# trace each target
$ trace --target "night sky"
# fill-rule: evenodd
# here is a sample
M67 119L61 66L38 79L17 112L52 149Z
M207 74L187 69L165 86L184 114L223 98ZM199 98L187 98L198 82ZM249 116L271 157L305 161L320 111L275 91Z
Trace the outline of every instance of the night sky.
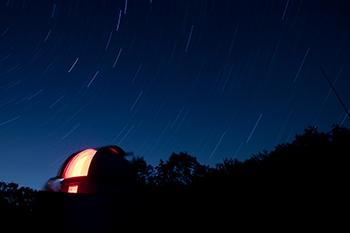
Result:
M264 150L271 150L279 143L290 141L307 126L314 125L327 132L333 124L338 123L348 127L350 122L320 71L320 66L324 67L345 103L350 104L350 57L350 5L349 1L292 0L130 0L0 0L0 180L40 189L48 178L55 176L61 164L71 153L84 148L115 144L127 151L143 157L153 165L161 159L167 159L171 152L187 152L197 157L201 163L213 165L227 158L245 159L254 153Z

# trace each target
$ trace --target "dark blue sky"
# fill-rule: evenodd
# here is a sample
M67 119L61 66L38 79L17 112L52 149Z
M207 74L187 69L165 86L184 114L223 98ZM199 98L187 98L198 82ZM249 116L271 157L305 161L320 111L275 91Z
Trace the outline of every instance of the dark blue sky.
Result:
M325 68L345 102L350 105L349 55L350 43L350 6L348 1L296 0L121 0L35 0L0 0L0 180L17 182L22 185L40 188L48 178L56 175L62 161L73 152L83 148L115 144L146 159L153 164L175 152L185 151L199 158L202 163L214 164L226 157L244 159L255 153L265 149L270 150L276 145L290 140L307 126L316 125L322 130L329 130L332 124L339 123L349 126L349 121L320 72L320 64Z

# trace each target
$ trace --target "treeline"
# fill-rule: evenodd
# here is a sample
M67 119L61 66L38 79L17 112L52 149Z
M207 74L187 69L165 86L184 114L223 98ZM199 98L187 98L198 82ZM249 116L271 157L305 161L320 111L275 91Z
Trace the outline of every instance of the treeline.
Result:
M1 227L1 231L9 230L10 231L18 231L23 229L23 227L27 227L31 228L34 216L35 205L37 198L37 192L30 188L26 187L19 187L18 184L10 183L0 182L0 212L1 220L0 218Z
M15 183L10 183L0 182L0 208L2 211L5 210L13 210L26 211L31 212L33 209L33 203L37 192L30 188L26 187L19 187L19 185Z
M125 224L135 220L150 223L155 220L171 224L177 220L179 225L193 224L202 224L207 221L217 223L222 221L224 226L234 219L257 219L269 212L275 213L274 219L281 221L286 214L296 212L298 217L303 216L310 222L309 215L336 213L342 208L348 183L349 171L347 163L350 152L350 130L339 126L335 126L328 132L319 132L315 127L306 128L303 133L296 136L292 142L279 145L271 151L260 152L243 161L235 159L227 159L212 167L201 164L196 158L186 153L174 153L165 161L161 160L157 166L151 166L142 157L135 157L130 159L132 173L134 177L134 193L112 194L107 198L112 204L108 203L107 218L111 218L112 228L116 218ZM82 206L86 206L86 196L76 202L69 197L61 197L55 194L47 194L35 191L29 188L24 188L12 183L8 184L0 182L0 207L1 215L5 215L5 219L25 219L26 224L35 224L31 219L38 219L46 217L49 212L59 218L75 211L87 212ZM97 199L96 203L104 203L108 202ZM193 215L201 220L195 222ZM69 227L77 224L68 222ZM104 213L100 210L95 210L96 213ZM96 204L92 204L93 208L98 208ZM332 211L324 210L331 207ZM90 213L83 217L88 218ZM79 206L76 211L74 206Z
M350 130L346 128L338 126L334 126L329 132L319 132L316 127L310 127L304 130L302 134L297 135L292 142L278 145L271 152L265 151L252 155L249 159L242 161L235 159L227 159L213 167L201 164L195 157L183 152L171 154L167 161L160 160L159 164L153 167L147 163L143 157L135 157L130 160L137 182L136 187L154 189L168 189L185 190L198 188L235 189L237 185L243 185L247 182L263 182L268 183L285 181L279 185L292 184L303 184L307 183L311 184L340 181L349 170L346 166L347 159L350 155ZM14 183L10 183L0 182L0 204L2 208L17 207L22 206L30 210L32 207L31 203L35 197L36 191L26 187L20 187Z
M245 185L249 182L255 182L267 184L279 183L280 186L308 184L308 186L315 185L320 182L324 185L328 182L334 183L346 177L348 170L346 166L347 157L350 156L350 129L338 126L334 126L328 133L318 131L316 127L310 127L304 130L302 134L297 135L292 142L278 145L271 152L265 151L252 155L249 159L242 161L235 159L226 159L214 167L210 167L199 163L196 158L186 153L173 153L166 162L161 160L157 166L153 167L146 162L143 158L135 158L131 161L137 176L138 182L141 186L153 188L171 188L198 189L196 188L236 189L236 185ZM279 182L283 179L283 183Z

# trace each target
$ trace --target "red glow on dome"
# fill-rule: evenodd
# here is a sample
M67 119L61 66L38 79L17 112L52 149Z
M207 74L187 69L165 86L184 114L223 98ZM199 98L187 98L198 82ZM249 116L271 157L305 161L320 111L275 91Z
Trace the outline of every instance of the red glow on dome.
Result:
M87 149L82 151L73 157L69 162L65 168L63 174L63 178L70 178L74 177L87 176L89 169L90 164L93 158L97 151L94 149Z
M77 193L78 191L78 185L72 185L74 186L69 186L68 189L68 193Z
M119 152L114 148L108 148L114 153L119 154Z

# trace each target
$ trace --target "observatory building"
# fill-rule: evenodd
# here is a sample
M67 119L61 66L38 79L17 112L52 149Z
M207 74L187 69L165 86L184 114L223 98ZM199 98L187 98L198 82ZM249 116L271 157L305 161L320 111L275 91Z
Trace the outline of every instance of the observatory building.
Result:
M132 171L130 162L124 157L127 155L119 146L105 146L105 147L85 149L74 153L65 160L57 176L49 179L46 185L46 190L55 192L78 193L91 193L118 192L128 190L136 183L136 177Z

